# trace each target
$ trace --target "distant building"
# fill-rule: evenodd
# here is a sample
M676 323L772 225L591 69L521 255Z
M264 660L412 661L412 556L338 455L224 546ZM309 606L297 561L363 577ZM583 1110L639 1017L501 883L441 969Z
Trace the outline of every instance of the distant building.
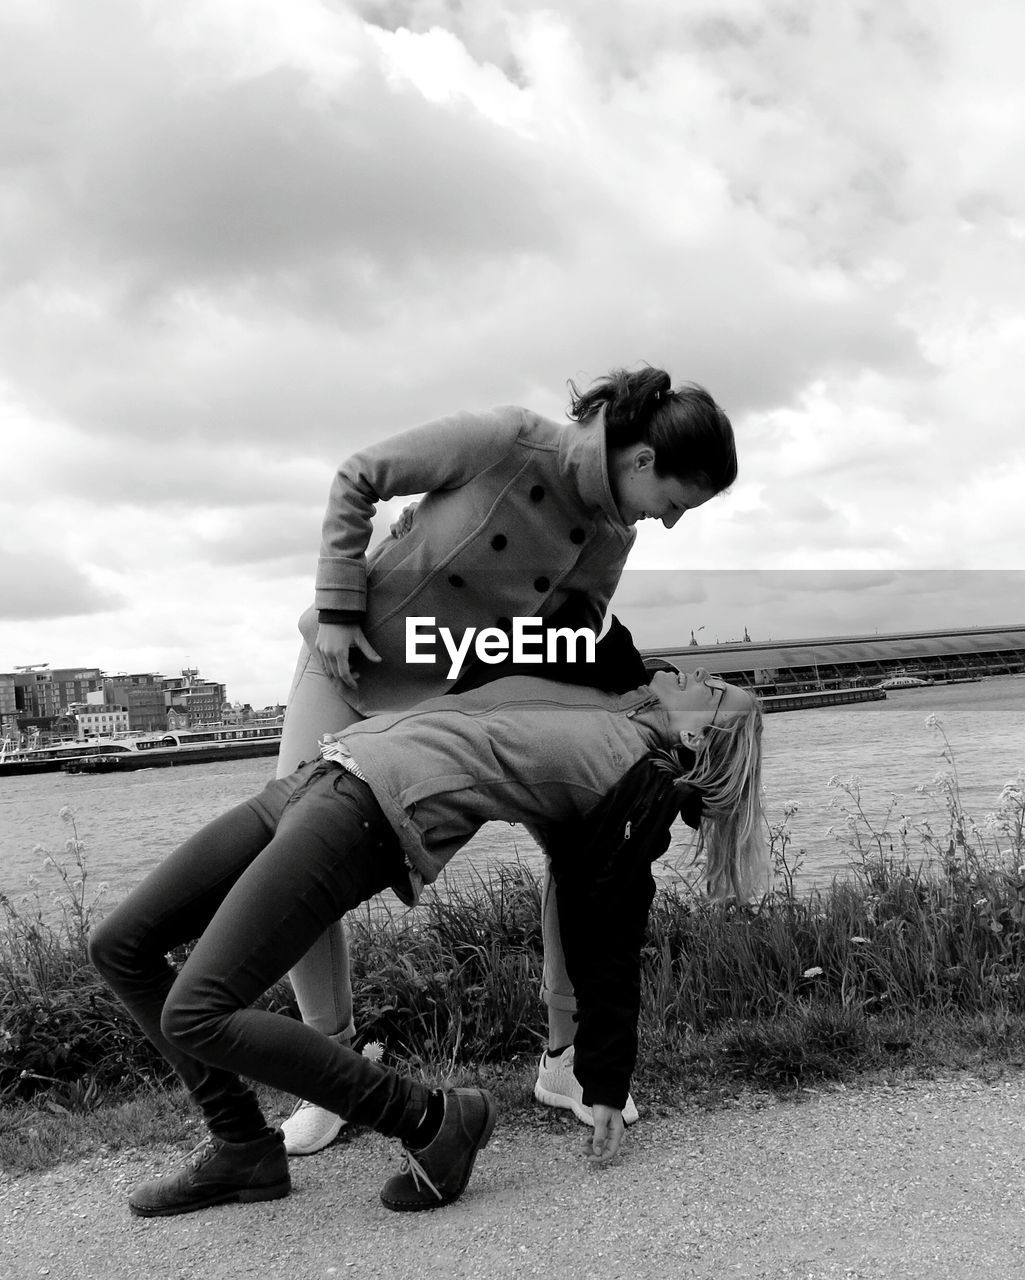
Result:
M77 730L76 736L80 740L95 737L118 737L126 735L129 731L129 713L126 707L96 706L85 704L76 709L74 714Z
M169 711L174 710L177 719L184 715L186 723L177 727L189 727L205 724L214 724L220 722L222 707L225 701L225 685L201 679L196 668L182 669L181 677L165 678L164 685ZM170 717L167 726L172 727Z
M855 684L876 684L893 674L912 674L938 683L1025 672L1025 626L828 637L745 644L737 642L697 647L649 649L641 652L648 666L655 669L659 663L699 663L712 673L742 686L754 686L764 693L790 693L846 687Z
M165 689L165 676L153 673L143 673L135 674L119 673L112 676L106 676L103 681L105 701L112 706L124 706L127 710L131 732L156 732L165 730L168 726L168 698Z
M253 710L247 703L246 709L248 713L247 723L258 725L275 725L282 724L285 712L285 705L281 704Z
M173 706L168 709L167 716L167 728L170 732L189 728L189 715L186 710L177 708Z
M17 709L14 677L13 673L1 673L0 678L0 720L15 719Z
M102 689L102 674L98 668L80 668L50 669L47 664L33 664L17 668L10 674L14 684L15 704L15 716L22 731L34 728L46 736L56 731L56 723L62 716L66 716L71 705L86 701L88 694Z
M59 716L73 704L86 701L88 694L102 688L102 674L98 668L51 669L44 663L15 669L13 676L17 714L20 719L40 720Z
M281 723L284 706L269 707L255 712L249 704L227 702L225 684L201 678L197 668L184 668L179 676L167 677L157 673L118 673L106 676L97 668L51 668L45 663L22 666L9 673L0 673L0 738L23 743L29 738L44 743L53 738L131 733L147 733L221 723Z

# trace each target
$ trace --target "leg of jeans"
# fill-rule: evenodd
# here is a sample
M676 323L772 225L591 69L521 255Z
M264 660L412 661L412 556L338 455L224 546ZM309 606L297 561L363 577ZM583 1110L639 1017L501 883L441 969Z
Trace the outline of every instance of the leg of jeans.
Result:
M557 889L551 870L550 861L546 856L541 899L543 962L541 996L548 1009L549 1048L563 1048L573 1042L575 1030L575 1015L577 1006L573 986L567 971L557 911Z
M340 684L327 675L318 656L303 644L287 703L277 767L278 778L290 774L303 760L310 761L317 757L319 740L323 734L341 730L364 718L345 701ZM335 920L288 973L301 1015L307 1024L327 1034L340 1034L351 1040L355 1033L348 944L343 922Z
M202 1063L168 1042L160 1027L161 1015L177 974L166 953L200 935L241 873L271 840L275 821L272 809L280 810L292 788L286 781L271 783L257 802L247 802L210 823L162 862L130 895L92 929L89 946L91 960L153 1044L179 1074L214 1134L238 1142L261 1133L265 1125L254 1092L234 1075Z
M168 996L161 1027L168 1039L203 1062L299 1095L328 1110L389 1135L408 1136L423 1114L430 1093L426 1086L364 1058L339 1041L285 1015L252 1008L253 1002L282 976L330 921L393 883L403 873L402 853L368 786L338 768L329 767L281 816L275 836L233 887L195 947Z

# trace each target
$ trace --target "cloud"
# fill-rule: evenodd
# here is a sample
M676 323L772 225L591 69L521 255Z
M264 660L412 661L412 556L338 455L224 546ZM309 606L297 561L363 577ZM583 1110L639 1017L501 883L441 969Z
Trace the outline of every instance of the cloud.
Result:
M741 474L731 492L667 531L643 527L631 565L680 575L650 598L625 582L631 613L674 634L694 615L707 630L738 635L761 608L774 626L873 627L908 611L886 584L774 593L759 585L748 606L717 571L892 571L1021 568L1025 452L1015 428L1025 394L1025 299L1022 44L1025 14L1001 3L909 5L795 6L787 0L616 0L549 5L445 0L184 0L172 7L22 0L0 14L0 402L9 482L0 498L3 527L28 530L55 588L7 596L32 624L0 632L12 662L42 650L87 663L86 644L113 663L191 660L261 673L266 700L282 696L294 654L294 617L310 597L323 506L335 467L359 445L448 412L514 402L560 418L567 386L645 359L710 387L736 426ZM66 625L38 608L73 612L87 600L131 603ZM924 579L903 583L938 610Z
M124 605L126 601L120 594L100 587L77 565L53 555L19 552L0 542L0 618L36 621L107 613Z

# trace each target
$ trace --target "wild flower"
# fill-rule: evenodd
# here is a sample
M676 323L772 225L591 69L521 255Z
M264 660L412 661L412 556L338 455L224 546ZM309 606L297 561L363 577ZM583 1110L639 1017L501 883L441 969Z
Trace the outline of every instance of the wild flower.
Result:
M805 978L814 978L822 975L824 971L821 966L812 966L804 971L802 976Z
M366 1059L373 1062L381 1062L384 1055L384 1047L381 1041L368 1041L363 1047L361 1051L362 1056Z

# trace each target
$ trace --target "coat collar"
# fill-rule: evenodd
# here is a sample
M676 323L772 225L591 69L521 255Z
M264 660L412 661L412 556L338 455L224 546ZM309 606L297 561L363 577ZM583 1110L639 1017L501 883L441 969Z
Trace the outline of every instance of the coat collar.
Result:
M571 422L563 429L559 452L560 468L573 482L584 504L588 509L601 511L619 536L625 541L632 542L636 535L635 529L623 521L613 496L609 479L603 408L592 419L582 424Z

